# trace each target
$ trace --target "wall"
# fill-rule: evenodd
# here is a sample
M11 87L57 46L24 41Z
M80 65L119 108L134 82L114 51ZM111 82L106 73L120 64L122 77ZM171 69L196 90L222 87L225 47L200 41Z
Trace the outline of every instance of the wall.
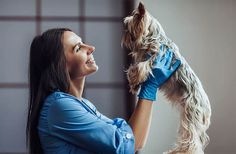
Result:
M235 147L236 145L236 111L235 113L236 105L236 81L235 61L236 55L235 49L236 39L236 17L236 1L232 0L159 0L142 0L151 14L159 20L163 27L168 37L172 39L179 47L181 52L200 79L210 99L212 108L212 116L210 129L208 131L211 141L206 150L206 154L231 154L236 153ZM175 140L178 123L178 112L171 107L160 94L158 100L155 104L154 109L151 130L146 147L140 152L143 154L159 154L169 149Z

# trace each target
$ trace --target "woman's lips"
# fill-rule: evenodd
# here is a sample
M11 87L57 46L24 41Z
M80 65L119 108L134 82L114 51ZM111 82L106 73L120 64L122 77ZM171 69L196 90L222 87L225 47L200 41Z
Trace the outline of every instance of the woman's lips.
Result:
M90 59L85 63L88 64L94 64L95 62L96 61L92 58Z

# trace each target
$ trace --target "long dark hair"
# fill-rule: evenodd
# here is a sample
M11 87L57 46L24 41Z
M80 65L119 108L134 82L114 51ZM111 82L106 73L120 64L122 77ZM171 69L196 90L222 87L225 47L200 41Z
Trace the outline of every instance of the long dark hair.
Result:
M43 152L40 142L37 128L38 124L39 114L44 102L45 98L51 93L57 89L64 92L68 92L69 88L69 80L67 71L66 66L66 62L62 40L63 38L63 32L72 30L65 28L58 28L56 29L52 29L48 30L41 35L36 36L33 40L31 44L30 50L29 69L29 98L28 115L26 133L26 141L29 148L29 154L42 154Z

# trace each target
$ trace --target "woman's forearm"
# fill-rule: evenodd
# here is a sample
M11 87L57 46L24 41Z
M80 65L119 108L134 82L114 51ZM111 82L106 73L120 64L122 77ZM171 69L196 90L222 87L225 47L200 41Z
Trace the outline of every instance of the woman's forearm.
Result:
M128 122L132 129L135 137L135 151L136 151L140 149L145 145L147 137L149 132L151 121L152 112L152 108L153 102L148 100L142 99L138 100L138 101L134 111L131 116Z

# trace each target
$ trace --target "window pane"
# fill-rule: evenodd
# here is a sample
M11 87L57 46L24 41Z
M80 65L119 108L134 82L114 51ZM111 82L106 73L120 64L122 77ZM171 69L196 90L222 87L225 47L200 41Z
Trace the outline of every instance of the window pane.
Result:
M79 22L77 21L73 22L67 21L46 21L42 22L41 26L42 32L43 32L49 29L54 28L69 28L74 32L79 35Z
M112 17L121 17L123 16L122 11L123 13L123 6L122 8L123 0L85 0L85 15L88 16L95 16Z
M28 71L28 60L29 56L30 44L32 40L35 35L35 23L33 22L16 22L12 21L8 22L0 21L0 28L1 26L0 33L0 44L1 48L0 57L0 71L1 69L0 78L0 82L27 82L28 78L27 69Z
M86 42L94 46L95 46L96 50L93 54L97 64L98 64L99 68L98 72L88 77L86 81L90 82L123 82L124 74L124 63L123 58L124 52L120 45L121 43L121 30L122 26L121 23L107 22L86 22L85 25L86 31L85 29Z
M79 1L77 0L46 0L42 0L42 16L78 16L79 14Z
M27 118L28 91L27 89L0 89L0 99L1 97L0 106L0 121L1 125L0 130L0 151L4 153L9 152L24 152L26 151L25 138L26 118Z
M97 89L89 88L87 89L86 90L86 99L90 100L97 108L98 111L103 114L110 118L115 118L119 117L123 118L125 117L126 109L124 93L124 90L120 89Z
M0 15L3 16L35 16L36 8L35 0L1 0L0 3Z

